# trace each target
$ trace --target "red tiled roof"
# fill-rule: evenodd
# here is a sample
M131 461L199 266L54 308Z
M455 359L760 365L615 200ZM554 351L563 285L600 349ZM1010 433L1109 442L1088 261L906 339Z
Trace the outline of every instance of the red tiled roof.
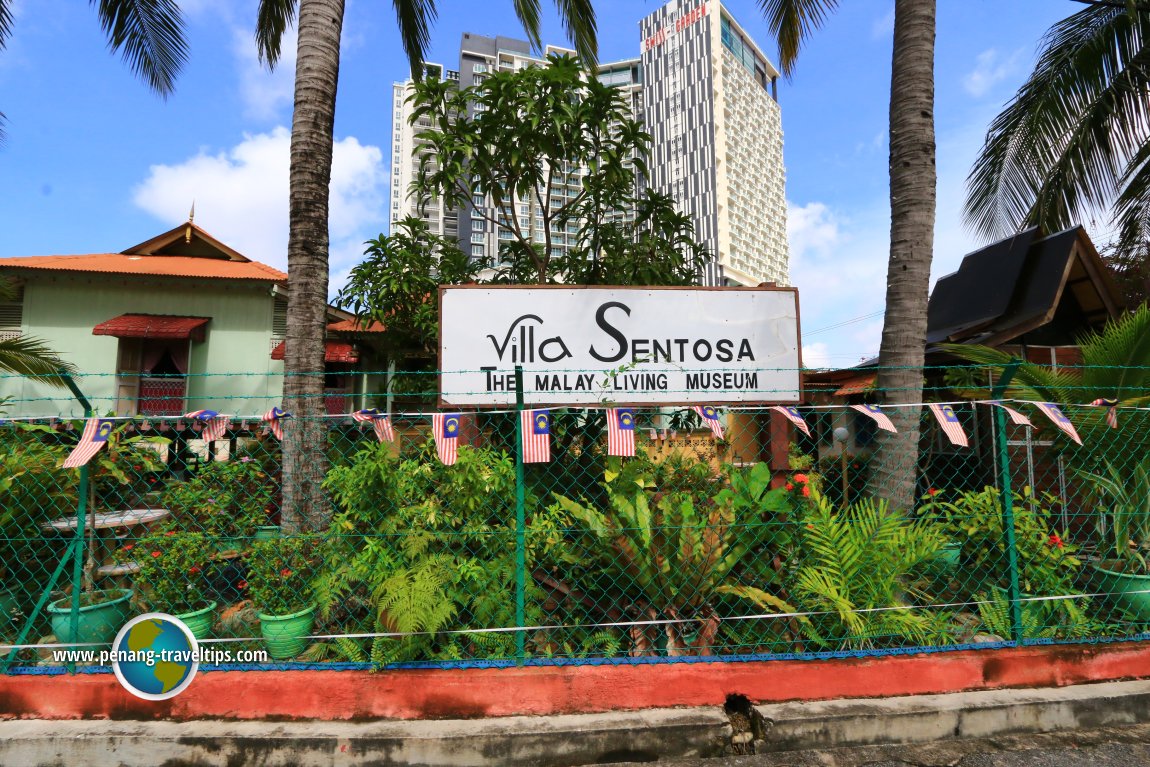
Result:
M838 390L835 391L833 396L847 396L865 393L874 389L877 378L877 373L866 373L868 374L857 375L844 381Z
M23 268L58 271L219 279L243 279L273 282L287 282L286 274L270 266L254 261L236 261L214 258L162 255L148 256L117 254L92 254L88 255L71 255L0 258L0 268Z
M125 314L96 325L92 331L93 335L105 335L120 338L157 339L193 339L202 342L204 334L204 327L211 318L158 315L136 314Z
M359 363L359 353L352 344L344 342L328 340L325 345L325 362L334 363ZM285 342L281 342L272 349L271 358L275 360L283 360L285 355Z
M349 332L372 333L386 332L386 326L377 321L372 321L365 326L358 319L348 319L328 324L327 329L330 332Z

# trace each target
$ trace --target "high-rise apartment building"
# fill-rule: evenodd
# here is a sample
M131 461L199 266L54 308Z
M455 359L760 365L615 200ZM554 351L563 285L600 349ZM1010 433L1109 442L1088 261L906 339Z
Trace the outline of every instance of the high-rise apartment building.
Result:
M406 102L410 81L393 84L392 156L391 165L391 223L410 216L417 216L427 224L431 233L454 239L459 237L458 211L439 200L433 200L421 208L409 195L412 182L419 173L421 158L426 141L416 138L417 134L431 128L430 118L421 118L415 126L409 122L414 109ZM458 82L460 76L458 71L445 69L438 64L424 63L425 75L445 79L449 82Z
M715 256L702 278L703 285L789 283L781 114L774 95L778 72L717 0L674 0L641 21L641 57L600 65L596 76L604 83L622 89L632 112L653 137L648 177L639 183L672 196L680 210L693 218L697 237ZM409 82L394 85L392 164L392 221L408 215L420 215L436 233L457 237L463 252L496 262L500 243L511 238L510 231L497 226L501 216L482 195L474 195L458 212L433 201L422 212L407 191L420 166L420 146L414 135L431 124L409 126L410 108L405 103ZM527 42L510 38L463 34L457 72L428 64L429 69L466 89L494 72L515 70L544 63L544 58L533 54ZM544 241L543 222L536 199L515 200L519 226L540 244ZM552 204L558 205L578 193L586 167L564 167L551 188ZM570 246L579 225L570 223L566 232L551 231L553 256ZM543 53L574 53L568 49L548 46Z
M789 284L781 113L775 97L778 72L718 0L673 0L640 21L645 125L654 138L649 181L653 188L670 195L695 224L697 237L716 257L704 278L705 285L766 283Z

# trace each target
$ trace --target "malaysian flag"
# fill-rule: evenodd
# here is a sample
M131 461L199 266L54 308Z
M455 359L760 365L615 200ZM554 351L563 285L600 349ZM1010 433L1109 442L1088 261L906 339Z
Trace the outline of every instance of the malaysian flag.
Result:
M1070 420L1064 415L1058 406L1052 403L1046 403L1040 402L1034 404L1061 430L1080 446L1082 442Z
M548 410L525 410L520 413L523 454L523 463L532 463L549 462L551 458L550 442L551 418Z
M807 436L810 437L810 431L808 426L798 409L792 406L773 406L771 409L782 414L793 424Z
M282 420L293 416L279 407L273 407L263 415L262 419L265 423L272 434L279 440L283 440L283 427Z
M1118 429L1117 414L1117 410L1118 400L1110 398L1100 398L1089 403L1093 406L1107 407L1108 409L1105 416L1107 425L1113 429Z
M452 465L456 462L457 454L457 445L460 428L461 413L437 413L433 415L432 429L438 457L444 465Z
M201 438L209 443L216 440L222 439L230 424L230 418L215 411L203 409L184 414L184 417L201 423L203 427Z
M713 406L705 405L707 406L694 406L693 409L710 429L715 438L719 440L723 439L724 434L723 427L716 410Z
M968 447L968 441L959 419L952 406L947 404L929 403L928 407L934 414L943 431L950 440L952 444L963 447Z
M635 419L633 410L629 408L612 408L607 410L608 440L608 456L628 456L633 457L635 453Z
M368 408L356 411L352 414L352 418L358 422L370 422L377 438L378 442L395 442L395 436L388 415L374 408Z
M1030 420L1026 415L1015 409L1010 407L999 401L990 401L990 404L997 406L1006 412L1010 417L1013 423L1021 426L1034 427Z
M106 444L113 429L114 421L107 419L92 418L87 420L76 447L71 451L63 464L63 468L76 468L87 464L94 455Z
M872 418L880 428L893 433L897 433L897 429L894 426L889 417L884 414L878 405L870 404L862 404L860 405L850 405L851 408Z

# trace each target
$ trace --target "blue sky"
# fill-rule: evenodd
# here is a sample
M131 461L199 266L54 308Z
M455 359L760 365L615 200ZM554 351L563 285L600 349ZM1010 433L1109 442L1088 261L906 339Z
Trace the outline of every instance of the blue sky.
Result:
M0 257L120 251L183 221L194 198L197 224L249 256L283 268L286 252L288 147L294 54L272 75L258 66L252 36L256 4L247 0L186 0L191 59L170 99L155 97L107 47L92 7L75 0L23 0L16 3L15 35L0 56L0 111L7 113L7 143L0 148L0 175L6 189L0 209ZM816 365L849 365L876 352L881 326L889 225L886 144L893 0L852 0L809 42L792 80L781 84L793 283L800 288L805 362ZM933 277L948 274L977 242L963 227L960 216L964 180L990 120L1017 88L1033 64L1039 38L1050 24L1082 7L1069 0L938 0L936 119L938 138L939 204ZM390 2L348 0L337 116L331 226L333 278L337 283L362 253L362 242L387 230L391 83L407 75ZM441 1L429 59L454 66L461 32L515 36L520 32L509 0ZM662 3L618 0L596 4L604 61L638 55L638 20ZM774 51L755 1L733 0L723 3L769 54ZM565 43L561 27L547 6L544 42Z

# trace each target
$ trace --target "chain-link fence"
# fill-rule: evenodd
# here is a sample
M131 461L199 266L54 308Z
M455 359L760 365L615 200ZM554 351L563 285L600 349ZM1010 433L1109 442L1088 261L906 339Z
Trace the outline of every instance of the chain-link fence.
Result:
M518 408L436 415L434 395L348 395L349 407L376 407L314 419L308 461L323 474L322 509L305 514L288 507L282 452L305 419L244 410L243 400L220 404L227 423L187 415L113 416L83 468L61 468L68 456L91 439L85 419L14 417L0 425L0 573L0 639L8 672L83 663L62 651L105 647L128 618L151 610L180 616L227 667L318 664L326 668L766 659L1143 638L1150 622L1150 408L1140 407L1149 391L1114 402L1072 388L1055 409L1015 398L970 367L928 370L922 404L897 406L869 381L810 383L795 413L772 407L667 406L656 408L554 408L522 418ZM902 444L884 426L900 428Z

